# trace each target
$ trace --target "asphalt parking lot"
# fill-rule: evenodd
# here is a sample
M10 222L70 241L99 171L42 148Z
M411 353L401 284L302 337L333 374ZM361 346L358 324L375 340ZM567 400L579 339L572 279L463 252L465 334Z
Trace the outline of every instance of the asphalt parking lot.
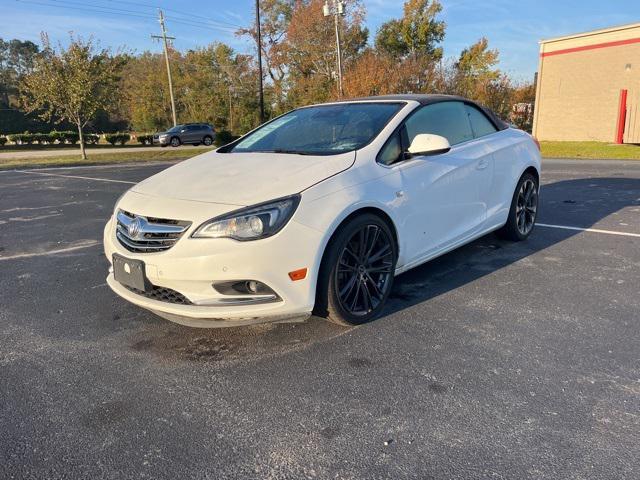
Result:
M0 478L320 478L365 479L387 478L640 479L640 162L545 161L539 223L528 243L511 244L491 235L399 277L385 316L371 324L347 330L314 318L307 322L220 330L198 330L174 325L117 298L105 284L107 264L100 247L102 229L119 195L131 185L167 165L88 167L0 173Z

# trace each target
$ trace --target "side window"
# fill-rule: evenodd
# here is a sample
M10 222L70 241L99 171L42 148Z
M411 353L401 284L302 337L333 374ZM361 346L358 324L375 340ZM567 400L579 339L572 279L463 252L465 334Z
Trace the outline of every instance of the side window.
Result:
M462 102L455 102L445 102L424 106L407 120L405 124L409 143L410 145L416 135L425 133L439 135L445 137L452 146L473 139L473 135L469 121L468 115Z
M379 153L377 158L377 162L384 165L390 165L396 162L400 159L402 152L402 145L400 137L400 132L396 131L387 141Z
M475 138L477 138L497 132L497 130L491 121L487 117L486 115L476 108L469 105L465 105L469 118Z

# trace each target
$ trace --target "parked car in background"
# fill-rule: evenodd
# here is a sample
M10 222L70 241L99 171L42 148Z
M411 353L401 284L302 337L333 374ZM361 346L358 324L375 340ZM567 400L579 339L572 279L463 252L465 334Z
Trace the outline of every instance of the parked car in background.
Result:
M213 144L215 137L215 131L212 125L205 123L189 123L177 125L165 132L155 134L153 138L153 143L165 147L169 145L173 147L177 147L183 144L188 144L197 145L202 144L209 146Z
M276 322L317 314L342 325L367 323L382 312L395 276L497 229L503 237L519 242L530 236L536 221L541 164L540 148L532 136L501 121L491 111L463 98L443 95L400 95L368 98L300 108L276 118L228 145L177 164L135 185L119 199L104 232L104 250L111 265L106 283L122 298L175 322L198 327L236 326L269 321Z

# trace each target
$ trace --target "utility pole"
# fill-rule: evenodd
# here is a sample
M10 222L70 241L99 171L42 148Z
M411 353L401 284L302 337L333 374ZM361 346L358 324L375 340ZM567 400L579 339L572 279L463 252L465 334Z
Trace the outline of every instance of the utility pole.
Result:
M264 116L264 104L263 81L262 56L261 28L260 13L260 9L259 0L255 0L256 20L256 31L257 49L259 77L259 93L260 123L263 123L265 119Z
M342 80L343 76L342 67L341 41L340 37L339 20L339 16L345 16L344 2L341 0L331 0L331 5L329 4L329 0L325 0L325 3L323 7L323 13L325 17L333 15L334 16L336 43L338 78L338 85L339 97L343 97L343 87Z
M166 29L162 10L159 9L159 22L161 26L162 36L152 35L150 36L154 39L163 40L164 53L166 64L169 87L170 96L172 113L173 126L177 125L175 102L174 98L172 80L169 58L168 51L168 47L167 40L175 40L175 37L167 36L166 33Z

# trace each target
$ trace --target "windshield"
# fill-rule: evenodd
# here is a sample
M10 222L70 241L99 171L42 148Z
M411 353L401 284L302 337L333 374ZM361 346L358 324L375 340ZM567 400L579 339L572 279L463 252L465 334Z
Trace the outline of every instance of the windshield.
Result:
M167 131L168 133L172 133L179 132L185 126L181 125L176 125Z
M343 103L345 104L323 105L299 109L288 113L266 124L244 138L229 151L235 152L268 152L316 155L332 155L360 149L372 141L390 120L402 107L403 103Z

